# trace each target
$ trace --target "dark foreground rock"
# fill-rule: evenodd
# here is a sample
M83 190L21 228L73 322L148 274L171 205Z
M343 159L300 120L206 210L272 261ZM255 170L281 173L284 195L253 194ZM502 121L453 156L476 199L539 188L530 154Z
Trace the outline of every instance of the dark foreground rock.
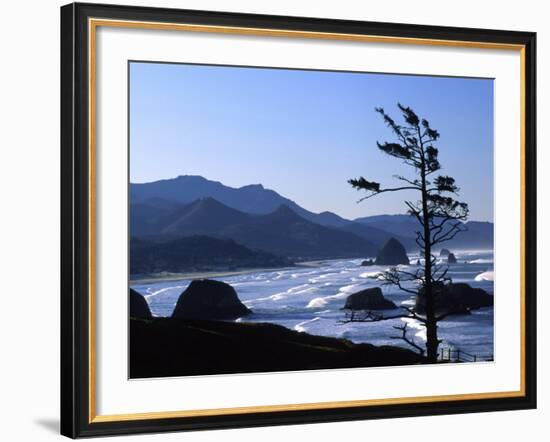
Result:
M150 320L132 319L130 321L130 378L139 378L237 373L365 367L407 365L425 362L424 358L413 352L404 348L388 346L375 346L368 344L354 344L348 340L311 335L290 330L274 324L188 320L172 318L154 318Z
M374 261L371 259L367 259L369 260L365 260L361 262L361 266L371 266L375 265Z
M346 298L344 309L353 310L370 310L393 309L397 308L393 302L384 298L382 291L378 286L373 288L369 288L352 294Z
M404 247L398 240L394 238L390 238L385 244L379 252L376 259L376 265L397 265L402 264L409 265L409 260Z
M130 299L130 317L143 318L147 319L152 317L148 304L144 297L133 289L130 289L129 293Z
M233 287L223 282L214 280L203 279L201 280L193 280L186 290L179 297L175 308L172 317L190 319L230 320L252 313L239 299Z
M470 310L479 309L479 308L493 306L494 302L494 298L484 290L479 288L474 288L465 283L456 283L444 284L440 283L436 285L435 299L436 301L436 311L440 313L451 312L458 314L467 314ZM425 311L425 299L424 292L421 290L416 299L415 310L422 315Z

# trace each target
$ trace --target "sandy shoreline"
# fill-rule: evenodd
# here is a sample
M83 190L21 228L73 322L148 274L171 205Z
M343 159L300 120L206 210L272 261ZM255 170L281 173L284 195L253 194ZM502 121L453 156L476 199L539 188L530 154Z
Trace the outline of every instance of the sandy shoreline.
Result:
M294 268L307 267L318 267L327 260L319 260L317 261L307 261L295 263L295 265L290 267L278 267L268 268L264 267L254 268L248 268L239 270L227 271L212 271L177 273L150 275L137 279L130 279L130 285L137 284L145 284L158 282L191 279L218 278L231 276L242 275L250 273L284 270L289 270Z

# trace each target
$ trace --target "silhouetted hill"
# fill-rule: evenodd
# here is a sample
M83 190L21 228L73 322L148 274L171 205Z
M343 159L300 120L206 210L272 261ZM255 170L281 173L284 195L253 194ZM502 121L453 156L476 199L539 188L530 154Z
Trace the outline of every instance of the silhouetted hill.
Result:
M250 219L250 215L224 205L212 198L203 198L184 206L180 206L167 217L167 224L161 229L160 233L172 235L177 235L208 234L218 235L225 227L236 224L246 223Z
M317 214L304 209L294 202L261 185L250 185L239 188L233 188L214 181L208 180L200 176L187 176L147 183L130 185L130 196L132 212L131 235L136 236L158 234L162 229L164 234L175 233L184 229L187 234L203 233L216 234L218 228L223 227L219 223L234 224L227 210L223 215L229 217L227 221L219 215L213 223L211 219L205 221L211 227L196 222L196 216L192 213L193 208L189 207L190 203L205 200L201 204L214 200L245 214L256 214L263 215L271 213L283 204L304 219L326 227L336 227L356 235L379 247L385 243L391 236L395 236L409 249L415 249L416 245L413 240L373 228L368 228L361 224L345 219L334 213L327 211ZM193 230L191 225L201 225L201 229ZM167 214L172 220L166 219Z
M406 365L425 363L424 358L405 348L389 346L376 346L369 344L355 344L348 340L300 333L275 324L180 319L176 318L153 318L149 320L130 318L130 378L138 378L258 372L384 366Z
M143 203L131 204L129 217L130 221L130 237L158 234L165 226L167 221L176 208L176 206L172 202L169 207L157 207L148 202L147 204Z
M354 224L352 221L343 218L333 212L325 211L318 214L310 213L312 212L305 211L305 214L301 214L304 218L322 225L334 227L342 227Z
M292 201L282 197L274 191L264 188L261 184L244 186L240 188L234 188L226 186L219 182L208 180L200 176L184 175L173 179L169 179L146 183L131 183L130 188L131 203L144 202L152 198L160 198L180 203L189 203L201 198L211 197L230 207L249 213L269 213L282 204L292 204Z
M186 175L175 178L148 183L130 185L131 219L130 227L132 236L156 235L170 235L174 237L193 234L207 234L211 236L223 236L248 240L246 246L254 247L263 245L251 237L261 235L271 243L275 244L280 236L277 232L267 232L258 225L253 226L254 234L246 235L242 227L250 223L246 216L255 215L261 216L271 214L281 206L285 206L302 219L323 227L337 228L341 231L352 234L379 248L391 237L398 239L409 252L415 252L418 248L415 242L416 235L419 225L415 218L407 215L383 215L360 218L353 221L347 220L332 212L313 213L301 207L293 201L259 184L234 188L197 176ZM467 222L468 232L459 234L455 239L442 245L457 249L466 248L491 248L493 244L493 223ZM318 256L319 250L326 250L326 245L305 256ZM301 247L295 249L299 256L308 251ZM307 237L302 244L308 244ZM216 202L224 207L216 206ZM347 244L349 237L343 242ZM349 256L363 256L354 254Z
M350 232L346 232L339 229L323 226L304 219L284 204L270 214L264 215L251 216L249 222L226 227L222 230L221 234L249 247L265 250L278 255L305 258L329 258L374 256L378 249L373 243Z
M178 273L198 271L235 270L247 268L274 267L283 267L292 265L291 261L263 251L252 250L236 243L232 240L225 240L204 236L191 236L172 240L147 240L131 238L130 273L134 275L154 274L163 272Z
M157 215L154 210L145 210L143 204L139 205L138 215L154 213L153 221L131 222L132 226L144 225L147 229L133 229L131 233L135 237L149 237L172 239L193 235L205 235L218 238L230 239L253 250L261 250L280 256L307 259L375 256L378 249L373 243L350 232L320 225L304 219L286 205L282 205L272 212L265 215L248 214L226 206L212 198L204 198L185 205L179 205L171 212L162 211L162 215ZM131 217L135 213L131 207Z
M272 212L282 205L286 205L303 218L322 225L338 227L351 222L331 212L316 214L303 208L291 200L280 195L273 190L264 188L260 183L236 188L226 186L219 182L209 180L200 176L185 175L175 178L146 183L130 183L130 200L131 204L145 203L156 207L158 204L150 204L151 201L171 201L172 203L187 204L199 199L211 197L225 205L243 212L253 214L267 214Z

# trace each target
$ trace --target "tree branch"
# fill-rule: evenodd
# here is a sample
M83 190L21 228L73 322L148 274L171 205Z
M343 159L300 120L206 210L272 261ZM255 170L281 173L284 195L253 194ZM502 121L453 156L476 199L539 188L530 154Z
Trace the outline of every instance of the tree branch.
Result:
M415 339L409 339L407 336L408 329L408 325L405 323L404 325L400 326L393 326L394 329L399 330L402 332L401 336L390 336L391 339L401 339L414 348L423 356L425 353L425 349L418 345L414 340Z
M372 193L364 197L360 198L357 202L358 203L373 197L380 194L388 192L395 192L405 190L420 190L416 187L410 186L406 186L402 187L394 188L381 189L377 191L372 191Z
M385 316L372 310L360 310L344 309L346 313L346 319L338 321L339 324L345 324L355 322L378 322L396 319L404 319L402 318L414 319L424 324L426 323L426 319L416 314L411 307L403 306L398 307L407 311L407 313L398 314L389 316Z

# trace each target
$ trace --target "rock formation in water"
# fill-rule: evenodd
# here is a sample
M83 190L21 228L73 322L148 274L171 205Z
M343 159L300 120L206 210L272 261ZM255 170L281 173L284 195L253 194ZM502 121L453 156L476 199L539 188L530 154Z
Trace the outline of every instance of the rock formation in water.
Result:
M371 266L375 264L373 260L371 259L366 260L362 261L361 266Z
M392 237L385 244L379 252L376 259L376 265L396 265L403 264L408 265L409 261L404 246L396 239Z
M465 283L449 283L447 284L439 283L434 286L435 290L435 302L436 312L441 313L451 312L454 314L467 314L472 310L492 306L494 302L494 298L484 290L479 288L474 288ZM420 314L425 314L425 301L424 290L421 289L416 298L415 311Z
M449 249L444 248L442 249L441 249L440 253L440 257L444 257L449 255L451 253Z
M180 295L173 313L172 317L176 318L195 319L224 320L231 320L252 313L239 299L236 292L232 286L223 282L214 280L202 279L200 280L193 280L184 292Z
M381 290L378 286L373 288L368 288L350 295L347 297L344 309L355 310L373 310L392 309L397 308L393 302L384 298Z
M457 260L454 254L453 253L449 253L447 257L447 263L450 264L456 264L457 262Z

